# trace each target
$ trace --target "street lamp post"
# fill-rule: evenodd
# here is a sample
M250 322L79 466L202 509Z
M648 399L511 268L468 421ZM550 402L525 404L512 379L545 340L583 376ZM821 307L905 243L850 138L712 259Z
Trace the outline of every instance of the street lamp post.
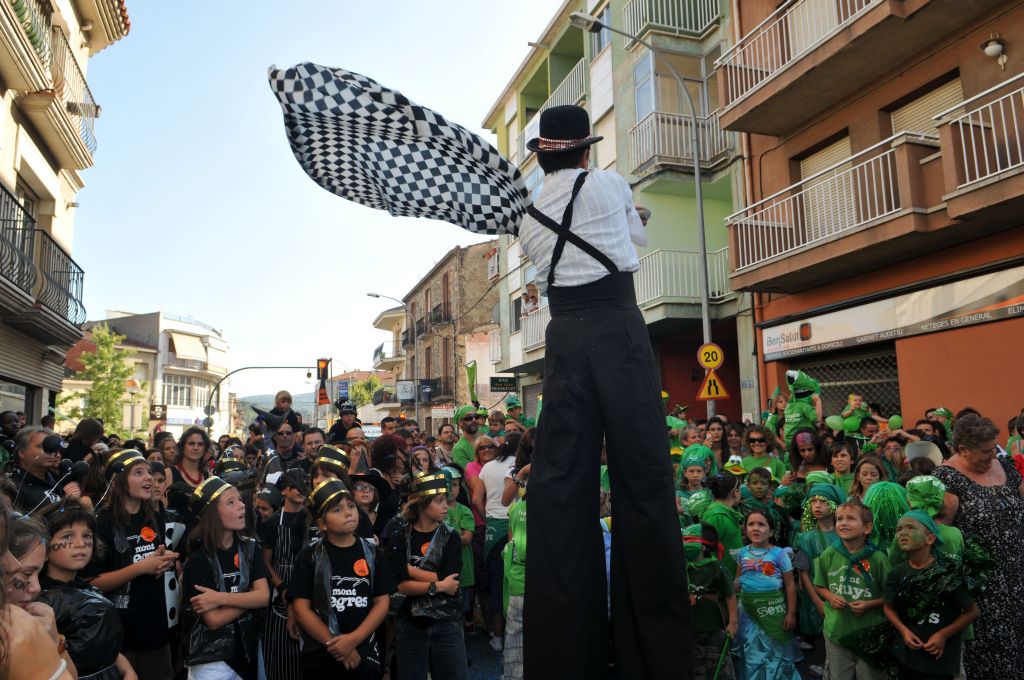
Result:
M682 78L672 64L658 48L637 36L603 23L596 17L582 12L573 12L570 16L570 23L580 29L596 34L603 28L632 40L645 47L666 64L689 105L691 118L691 136L693 171L695 183L695 196L697 207L697 220L699 239L699 280L701 299L703 342L709 344L712 340L709 301L709 279L707 261L707 251L699 149L700 150L699 124L697 112L691 96ZM715 416L715 401L706 401L708 418Z
M373 292L368 292L367 296L378 299L382 298L397 302L401 307L405 309L406 313L412 333L413 343L413 367L414 397L414 407L416 422L420 423L420 417L418 373L418 339L416 325L416 320L412 318L411 311L408 305L401 300L393 297Z

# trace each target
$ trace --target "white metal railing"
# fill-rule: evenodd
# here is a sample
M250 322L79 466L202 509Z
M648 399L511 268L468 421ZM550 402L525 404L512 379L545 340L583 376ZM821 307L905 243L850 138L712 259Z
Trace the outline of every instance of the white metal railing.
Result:
M502 351L501 334L500 330L493 330L488 333L489 347L489 359L491 363L497 363L501 361L502 357Z
M640 35L649 28L674 33L678 35L702 35L720 19L720 0L632 0L623 7L624 31L632 35Z
M58 94L82 141L92 154L96 152L96 141L94 131L95 119L100 115L100 107L96 104L84 74L61 28L55 26L52 30L53 41L52 46L52 76L55 90Z
M692 134L693 119L687 115L653 111L628 131L631 144L633 173L652 160L690 165L693 161ZM709 167L726 156L734 146L734 133L721 129L717 110L705 117L697 119L699 130L699 157L702 167Z
M800 250L841 233L851 231L902 210L893 142L899 138L917 138L934 144L937 137L931 134L901 132L784 189L728 217L727 222L734 231L733 243L737 249L736 271L756 266L776 257Z
M884 0L789 0L742 38L717 60L716 64L722 67L726 80L724 108L728 108L747 96L875 5L879 4Z
M700 283L699 253L691 251L657 250L640 259L640 268L634 275L637 303L642 306L660 298L671 298L686 302L699 302L701 298ZM709 300L718 302L732 294L729 285L729 271L728 248L723 248L707 254L709 287Z
M549 108L562 105L577 104L585 97L587 90L587 69L585 59L580 59L573 67L540 108L516 139L515 149L516 163L521 165L528 160L532 153L526 149L526 142L539 136L539 127L540 113Z
M957 187L961 188L1010 170L1024 166L1024 88L1021 88L946 121L952 133L955 157L958 162Z
M523 351L535 350L545 345L545 331L550 319L550 307L546 305L524 316L523 321Z

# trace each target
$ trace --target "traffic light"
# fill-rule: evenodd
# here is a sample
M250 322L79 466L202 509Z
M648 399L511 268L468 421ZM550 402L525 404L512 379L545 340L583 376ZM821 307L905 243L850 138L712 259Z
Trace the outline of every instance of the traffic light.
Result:
M329 377L329 369L330 359L323 358L317 360L317 379L323 383L327 381Z

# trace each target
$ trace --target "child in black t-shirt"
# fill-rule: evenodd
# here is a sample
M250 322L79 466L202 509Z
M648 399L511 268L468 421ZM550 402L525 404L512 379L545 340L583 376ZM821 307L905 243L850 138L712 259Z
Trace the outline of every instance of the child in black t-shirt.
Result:
M404 679L426 679L429 665L433 676L447 680L466 680L468 671L462 624L462 609L458 578L462 565L460 535L445 524L448 506L449 478L444 472L421 473L411 481L409 500L403 511L403 521L391 531L386 548L387 559L398 584L398 590L407 597L399 613L395 643L399 667Z
M891 568L885 584L884 613L900 635L893 649L898 665L899 680L950 680L959 672L961 657L961 633L979 615L978 607L966 588L961 570L954 561L934 558L933 547L942 543L935 523L928 514L920 510L913 510L903 515L897 525L895 538L898 546L907 556L907 561Z
M298 559L289 586L296 618L304 633L303 664L304 677L313 678L335 677L372 680L382 677L382 666L375 632L387 616L393 582L382 555L372 542L356 536L359 519L359 510L349 489L340 480L327 480L318 485L310 495L308 505L320 531L321 540L303 550Z
M184 597L197 618L190 636L188 662L190 674L207 678L234 678L236 674L245 680L257 679L257 644L259 632L252 611L265 608L269 603L268 569L257 553L255 542L242 536L246 523L246 508L237 489L215 476L203 481L194 493L193 509L200 520L190 536L193 549L184 567Z
M39 578L42 592L37 600L53 608L57 631L66 637L66 647L80 678L102 673L101 677L116 677L128 680L139 680L125 656L120 653L125 635L115 606L86 581L79 577L79 573L92 558L96 528L95 515L76 500L65 500L47 514L47 531L49 538L47 562Z
M174 570L179 554L166 548L166 524L164 514L158 511L152 499L154 483L149 464L140 452L133 449L124 449L110 454L104 466L104 473L109 482L105 503L98 508L95 537L105 550L105 556L94 559L84 571L85 577L115 605L124 629L124 641L121 650L139 676L156 680L172 680L173 676L164 574Z

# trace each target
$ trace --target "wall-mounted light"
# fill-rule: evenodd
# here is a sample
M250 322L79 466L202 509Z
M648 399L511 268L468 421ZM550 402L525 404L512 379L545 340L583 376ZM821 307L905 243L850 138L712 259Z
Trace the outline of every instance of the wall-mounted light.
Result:
M1006 49L1006 42L1000 37L998 33L993 32L990 36L981 46L982 49L986 56L996 59L1002 70L1005 70L1005 65L1007 60Z

